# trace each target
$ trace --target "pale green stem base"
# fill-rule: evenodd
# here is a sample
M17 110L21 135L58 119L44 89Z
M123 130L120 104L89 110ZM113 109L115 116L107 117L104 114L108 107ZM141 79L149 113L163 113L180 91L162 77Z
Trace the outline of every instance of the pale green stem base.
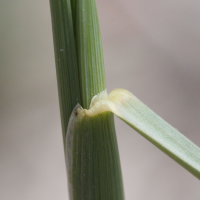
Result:
M80 107L76 107L71 117L70 123L70 127L68 127L66 146L67 147L66 151L67 159L66 159L68 171L69 184L70 196L71 200L124 200L124 195L118 149L116 134L115 132L113 114L109 112L102 113L92 117L85 116L80 118L76 116L79 112Z

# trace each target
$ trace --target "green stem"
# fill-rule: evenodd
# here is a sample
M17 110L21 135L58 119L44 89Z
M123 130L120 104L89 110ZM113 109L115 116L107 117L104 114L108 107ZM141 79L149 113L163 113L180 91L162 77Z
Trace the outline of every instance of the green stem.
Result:
M117 147L117 140L115 130L113 115L109 112L105 112L101 114L90 117L86 115L82 116L84 117L79 116L81 112L82 108L78 105L74 110L70 122L70 126L67 133L67 146L70 147L66 149L67 161L73 165L68 166L68 173L70 188L74 188L71 194L71 199L76 200L123 200L124 196L120 164L118 148Z
M71 200L123 200L124 197L121 170L116 136L113 118L113 114L107 113L92 117L86 117L76 125L74 131L67 134L66 141L65 138L66 129L72 126L71 122L68 124L70 114L77 103L79 103L85 108L89 108L92 97L105 90L106 88L103 56L100 30L95 0L50 0L52 19L54 42L56 66L61 114L63 135L64 140L67 159L66 165L68 169L69 191ZM71 3L72 2L73 17L72 18Z
M73 132L72 159L71 173L73 200L123 200L124 196L122 177L116 136L114 123L113 114L109 113L104 114L91 117L84 117L83 121L78 121L80 122L74 126L78 128ZM101 37L96 4L95 0L71 0L72 6L75 35L76 48L80 81L81 99L81 106L84 108L89 108L91 100L93 97L106 89L104 63Z
M81 94L81 104L83 108L89 108L92 97L96 95L102 91L106 89L105 78L104 63L101 38L98 17L95 0L76 0L74 8L75 8L75 37L77 54L78 62L79 73Z

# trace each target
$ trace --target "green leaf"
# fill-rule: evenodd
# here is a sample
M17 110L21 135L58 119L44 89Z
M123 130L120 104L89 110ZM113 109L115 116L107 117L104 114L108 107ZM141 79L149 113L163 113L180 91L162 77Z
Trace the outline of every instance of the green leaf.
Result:
M89 110L81 110L80 116L86 115L92 117L108 111L112 112L133 128L152 143L169 156L182 166L199 179L200 179L200 148L197 146L177 130L170 125L145 105L138 99L132 94L129 91L121 89L116 89L111 92L108 97L107 92L103 92L92 99L91 105Z
M78 73L78 69L76 52L74 36L73 25L71 11L71 7L70 0L50 0L51 13L52 21L52 26L54 43L54 47L56 67L57 78L58 88L61 119L63 136L63 140L65 140L65 136L67 129L68 122L72 111L76 104L80 102L80 89L79 85L80 85Z

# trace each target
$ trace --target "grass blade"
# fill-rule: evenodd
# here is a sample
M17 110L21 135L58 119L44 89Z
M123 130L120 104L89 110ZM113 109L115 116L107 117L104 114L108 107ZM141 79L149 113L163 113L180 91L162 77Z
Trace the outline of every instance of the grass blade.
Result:
M89 110L83 110L82 112L89 116L93 116L104 112L111 111L133 128L152 143L169 156L182 166L199 179L200 179L200 148L197 146L177 130L170 125L145 105L138 99L132 94L129 91L121 89L114 90L107 96L105 92L100 94L92 100L91 107Z
M59 99L61 118L63 137L64 142L65 140L65 136L67 129L68 122L72 111L76 104L80 102L80 93L78 71L76 52L74 36L73 25L71 11L71 7L70 0L50 0L51 13L52 21L52 26L54 43L54 47L56 67L57 79L58 87Z

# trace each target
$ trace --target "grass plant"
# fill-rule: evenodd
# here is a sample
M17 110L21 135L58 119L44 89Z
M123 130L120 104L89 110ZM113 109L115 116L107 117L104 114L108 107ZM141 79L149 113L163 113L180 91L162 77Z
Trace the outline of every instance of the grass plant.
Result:
M108 96L106 88L103 55L99 23L95 0L50 0L56 67L58 86L63 137L64 141L70 200L124 200L124 194L123 185L117 141L114 124L113 113L124 121L139 133L195 176L200 180L200 149L188 139L152 111L145 105L128 91L121 89L113 90Z

